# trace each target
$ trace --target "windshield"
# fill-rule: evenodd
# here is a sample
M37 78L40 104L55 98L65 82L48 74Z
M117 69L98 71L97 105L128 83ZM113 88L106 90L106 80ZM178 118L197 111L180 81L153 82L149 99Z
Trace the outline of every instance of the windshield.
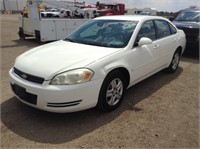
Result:
M118 6L116 5L106 5L105 4L104 9L109 9L118 10Z
M200 22L200 12L184 12L180 13L176 18L175 21L191 21Z
M68 37L65 40L67 41L79 43L105 47L120 48L125 47L128 43L132 35L134 30L137 23L138 22L133 21L111 20L92 20L84 25L74 32Z

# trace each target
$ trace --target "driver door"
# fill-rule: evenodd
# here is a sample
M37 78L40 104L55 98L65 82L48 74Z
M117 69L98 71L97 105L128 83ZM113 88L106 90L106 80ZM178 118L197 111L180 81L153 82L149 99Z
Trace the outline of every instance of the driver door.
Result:
M155 27L153 21L146 21L142 26L137 36L136 43L135 47L131 50L130 49L129 58L129 63L132 64L132 80L131 80L133 83L138 81L141 80L147 76L151 74L160 67L160 65L158 61L160 57L160 51L159 44L156 40L156 32ZM152 40L152 44L145 45L141 46L138 46L137 44L142 37L146 37Z

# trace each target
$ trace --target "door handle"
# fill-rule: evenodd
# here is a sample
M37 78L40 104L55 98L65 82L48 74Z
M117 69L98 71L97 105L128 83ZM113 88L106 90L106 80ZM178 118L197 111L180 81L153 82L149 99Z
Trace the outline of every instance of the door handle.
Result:
M154 48L155 49L159 48L159 45L154 45L153 49Z
M175 37L172 41L174 41L172 42L176 41L176 39Z

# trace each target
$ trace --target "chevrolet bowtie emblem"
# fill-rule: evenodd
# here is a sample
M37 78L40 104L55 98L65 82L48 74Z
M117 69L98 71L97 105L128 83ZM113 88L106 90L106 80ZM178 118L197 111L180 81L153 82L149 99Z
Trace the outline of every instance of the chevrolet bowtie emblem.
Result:
M23 79L27 79L27 75L26 74L22 74L21 76Z

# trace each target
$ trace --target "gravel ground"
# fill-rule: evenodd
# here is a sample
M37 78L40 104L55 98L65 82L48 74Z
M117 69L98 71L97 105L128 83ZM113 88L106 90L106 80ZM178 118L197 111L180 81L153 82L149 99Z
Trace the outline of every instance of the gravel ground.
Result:
M29 49L38 45L31 39L25 41L19 40L17 33L18 31L18 20L17 15L0 15L1 25L1 57L0 61L1 71L1 78L0 82L1 88L1 148L91 148L199 148L199 62L198 58L185 56L181 58L180 66L175 74L168 74L160 72L136 85L127 90L123 103L118 109L110 113L101 113L94 109L84 111L75 113L61 114L50 113L31 108L21 103L14 97L9 85L8 71L12 66L16 57L20 54Z

